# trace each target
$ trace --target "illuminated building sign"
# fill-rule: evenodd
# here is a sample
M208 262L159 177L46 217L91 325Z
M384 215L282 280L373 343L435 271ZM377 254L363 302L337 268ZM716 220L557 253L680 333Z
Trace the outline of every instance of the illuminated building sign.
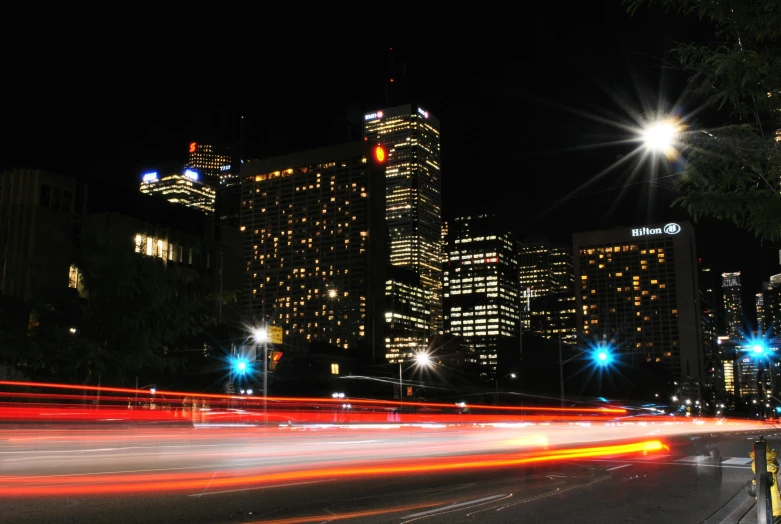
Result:
M371 120L379 118L381 118L385 115L382 111L378 111L378 112L365 115L365 120Z
M427 119L429 118L429 113L421 108L419 106L417 110L420 115Z
M226 171L231 169L231 165L222 165L224 166L220 166L220 170L222 171Z
M158 178L158 173L156 172L151 172L143 174L142 178L143 182L153 182L157 180Z
M198 180L198 174L197 172L193 170L188 169L184 171L184 176L193 180Z
M189 152L192 153L196 152L197 144L196 142L193 142L189 144Z
M669 235L674 235L680 232L682 229L680 225L676 223L668 223L662 228L650 228L646 227L631 229L631 237L637 237L666 234Z
M377 162L382 163L384 162L386 158L386 154L384 149L380 146L376 146L374 149L374 156Z

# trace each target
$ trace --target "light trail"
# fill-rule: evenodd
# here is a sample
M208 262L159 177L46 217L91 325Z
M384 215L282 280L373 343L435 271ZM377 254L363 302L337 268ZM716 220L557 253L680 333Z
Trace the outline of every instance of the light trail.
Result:
M217 489L234 489L243 487L294 482L309 482L317 480L440 473L503 468L549 462L653 452L665 449L665 445L659 440L648 440L628 444L552 450L519 454L502 454L489 459L483 456L449 457L408 462L379 464L367 466L327 467L235 476L235 472L226 472L219 476L211 472L196 472L192 473L80 476L61 476L56 479L56 485L50 477L0 477L0 497L102 496L133 493Z

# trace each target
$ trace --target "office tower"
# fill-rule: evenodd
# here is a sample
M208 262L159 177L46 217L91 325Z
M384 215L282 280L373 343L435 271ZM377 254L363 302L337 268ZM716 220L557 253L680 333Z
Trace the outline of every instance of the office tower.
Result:
M708 266L703 263L702 259L698 257L698 278L700 305L700 319L703 344L703 352L705 368L704 383L704 398L710 402L724 401L724 372L718 349L718 339L716 309L717 311L716 294L716 273Z
M253 322L268 321L283 328L285 337L291 335L350 349L359 348L370 352L378 360L383 354L387 240L384 212L384 165L386 154L383 148L361 141L244 163L242 167L242 195L241 228L244 234L247 277L244 309L247 320Z
M669 224L636 228L621 228L573 234L575 265L577 319L586 341L612 344L626 365L637 365L642 362L659 362L680 381L703 382L703 358L694 228L690 223Z
M558 339L559 335L564 343L573 344L577 342L573 259L570 247L552 245L546 241L518 244L519 274L519 282L522 295L524 295L522 320L524 331L529 331L549 339Z
M427 301L427 295L420 285L420 279L416 272L402 268L388 265L385 287L385 296L386 300L385 311L386 334L385 339L385 358L388 363L397 363L414 356L416 352L426 349L427 335L429 328L430 312Z
M199 210L207 214L214 214L216 193L214 188L200 181L199 173L191 169L187 169L181 174L175 173L160 177L157 172L150 172L143 174L140 189L142 193L164 197L168 202L179 204Z
M759 333L763 333L766 320L766 314L764 304L764 292L760 292L755 294L755 300L757 319L757 330Z
M0 173L0 296L23 301L48 301L61 290L67 290L71 257L80 235L80 219L85 213L87 187L71 179L39 169L14 169Z
M188 159L185 169L189 169L199 173L202 182L210 186L215 190L220 185L224 185L233 179L231 168L231 156L225 147L223 151L214 145L191 142L188 147Z
M364 139L381 144L388 152L385 175L386 207L386 220L388 228L391 264L413 270L420 276L421 286L429 294L428 303L432 313L430 323L430 336L442 330L441 198L440 127L438 119L422 108L411 105L403 105L364 114L363 133Z
M742 333L743 319L742 290L740 272L726 272L722 274L722 287L726 334L734 341L739 342L743 337Z
M465 346L474 353L480 366L480 376L485 379L495 379L496 375L499 349L508 341L517 339L519 332L519 311L518 266L515 244L510 233L504 229L492 214L457 218L449 224L448 241L448 262L444 274L444 296L446 325L448 332L461 338Z

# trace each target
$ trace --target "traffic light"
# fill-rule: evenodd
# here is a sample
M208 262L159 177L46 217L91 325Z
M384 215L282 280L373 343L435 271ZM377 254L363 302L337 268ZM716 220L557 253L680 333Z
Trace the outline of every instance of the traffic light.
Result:
M278 365L280 360L283 356L283 352L274 350L269 350L269 370L274 371Z
M234 360L233 365L234 370L237 374L242 375L247 374L250 370L250 364L248 360L242 358L238 358Z
M612 362L613 358L612 353L608 349L604 348L599 348L594 352L593 357L597 365L604 366L608 365Z

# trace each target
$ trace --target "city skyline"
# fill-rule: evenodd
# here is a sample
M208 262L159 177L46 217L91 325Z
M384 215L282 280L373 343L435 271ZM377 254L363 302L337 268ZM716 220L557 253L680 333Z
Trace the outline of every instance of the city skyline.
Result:
M654 183L648 167L641 170L642 177L629 180L629 168L619 169L595 180L597 174L627 153L629 145L584 149L587 145L625 138L626 134L584 115L625 118L623 106L641 111L644 105L658 99L672 105L686 89L683 74L664 67L669 41L698 25L687 21L672 22L657 11L638 18L628 16L621 6L605 2L601 9L579 7L580 21L553 25L537 19L526 49L501 49L489 55L486 48L458 46L439 52L393 48L406 61L406 101L418 102L442 120L442 211L444 220L470 214L498 211L520 239L539 232L554 242L570 244L572 233L612 227L633 227L688 218L684 210L668 206L675 195L663 179ZM20 104L6 110L9 136L0 158L0 169L25 164L88 182L97 180L136 188L144 171L174 172L187 162L188 144L238 140L244 115L244 151L262 159L359 138L363 112L386 106L387 48L379 46L362 50L346 50L338 59L353 66L347 74L333 69L333 60L322 60L331 50L322 49L290 66L283 52L269 63L284 78L307 70L323 80L323 89L241 86L206 91L190 85L187 92L162 85L106 115L102 98L69 101L53 96L41 101L34 92L15 92ZM777 252L763 247L749 234L727 223L708 220L696 224L699 256L717 272L742 271L744 302L749 303L765 279L779 271ZM703 126L718 119L720 115L703 111L698 117ZM168 61L162 60L149 68L174 74ZM576 51L561 42L572 38L584 45ZM721 249L716 240L731 237L730 250ZM684 98L681 107L695 109L700 103ZM589 41L595 27L603 27L602 34ZM594 182L589 187L577 190L585 182ZM77 121L83 129L71 130ZM84 146L92 153L85 159ZM90 82L87 74L78 81Z

